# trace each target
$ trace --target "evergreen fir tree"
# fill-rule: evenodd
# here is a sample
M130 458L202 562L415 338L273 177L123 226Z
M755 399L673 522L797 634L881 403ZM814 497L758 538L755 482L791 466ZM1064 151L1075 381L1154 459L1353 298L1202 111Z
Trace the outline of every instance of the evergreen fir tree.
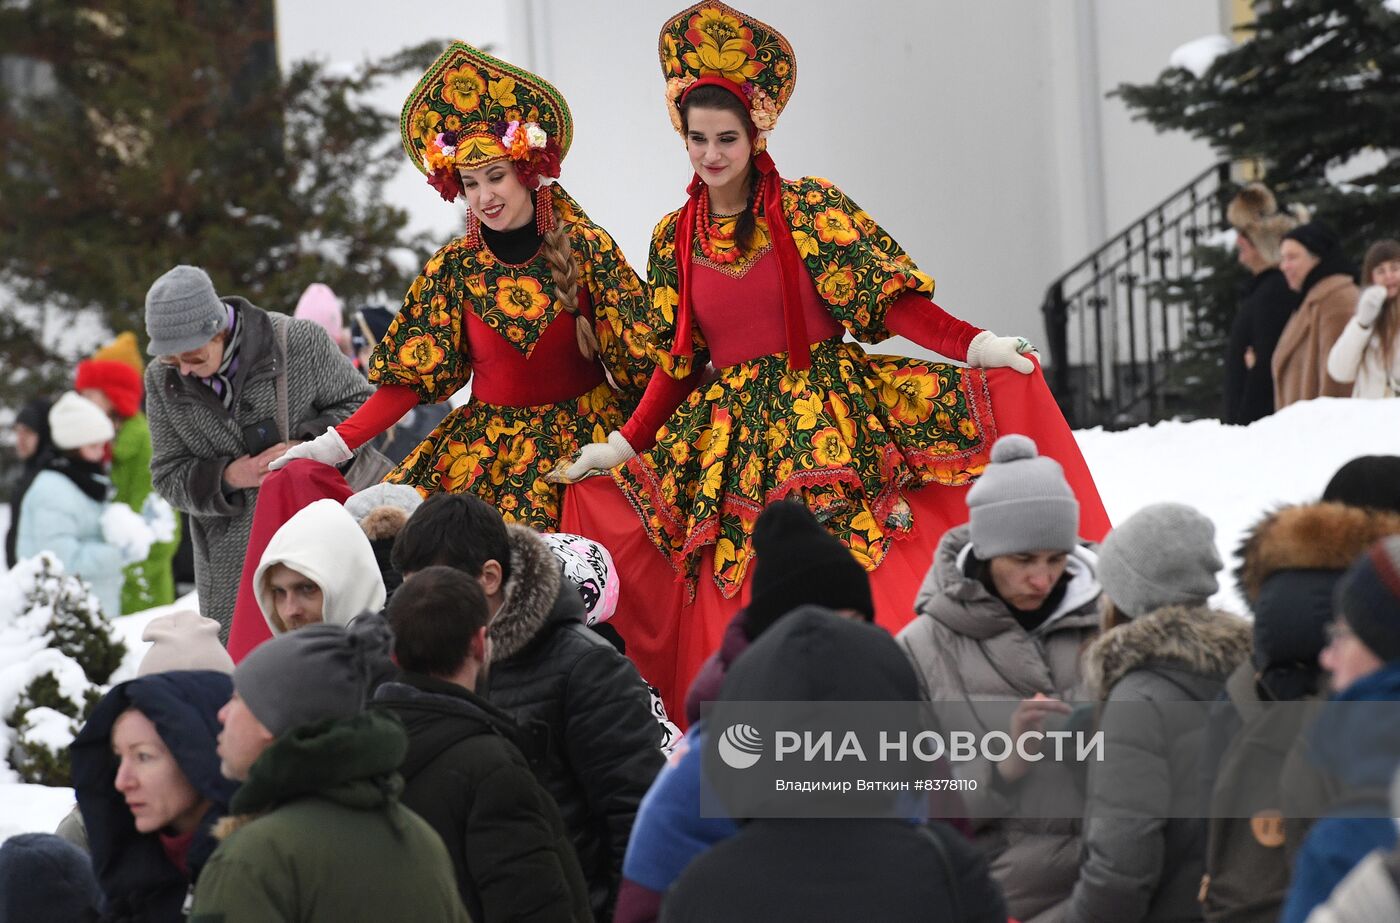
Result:
M1281 201L1303 203L1333 225L1355 251L1376 237L1395 235L1400 214L1400 120L1394 117L1400 97L1400 14L1383 0L1283 0L1255 5L1257 20L1246 31L1243 43L1217 58L1200 78L1181 68L1168 69L1151 85L1122 85L1116 91L1137 114L1162 130L1183 130L1210 143L1222 154L1234 160L1257 160ZM1344 183L1331 183L1326 173L1364 154L1372 158L1364 174Z
M70 765L67 747L54 747L55 725L62 726L63 736L74 736L91 713L106 686L128 652L101 611L88 585L77 576L62 573L62 567L51 554L46 553L17 565L5 578L15 583L4 588L10 596L24 600L17 610L5 616L10 622L25 622L47 641L46 648L59 652L63 659L80 670L87 686L67 691L53 670L36 674L18 696L8 714L0 715L0 721L9 726L8 761L23 781L48 785L70 785ZM41 725L46 733L37 733Z
M431 246L406 234L407 212L383 201L383 185L401 163L395 117L364 102L364 93L386 77L426 65L443 43L431 42L343 76L311 61L278 74L271 0L125 0L32 0L0 7L0 56L36 65L45 76L35 94L6 93L0 113L0 280L21 301L64 313L96 307L112 330L135 329L144 339L144 292L155 278L178 262L204 266L220 291L239 294L267 309L288 311L309 282L323 281L348 300L403 291L411 273L393 257L406 245L425 258Z
M1154 84L1118 86L1116 92L1136 114L1161 130L1181 130L1210 143L1224 158L1256 164L1282 204L1302 204L1339 231L1347 252L1357 264L1369 243L1380 237L1400 237L1400 120L1394 116L1400 97L1400 5L1379 0L1280 0L1255 3L1256 21L1244 29L1240 44L1218 57L1200 77L1182 68L1166 69ZM1197 324L1174 369L1173 386L1186 396L1184 403L1201 413L1217 414L1223 386L1222 349L1238 304L1238 286L1244 276L1223 249L1198 245L1193 276L1171 281L1171 297L1196 307ZM1328 178L1340 170L1355 174L1345 182Z

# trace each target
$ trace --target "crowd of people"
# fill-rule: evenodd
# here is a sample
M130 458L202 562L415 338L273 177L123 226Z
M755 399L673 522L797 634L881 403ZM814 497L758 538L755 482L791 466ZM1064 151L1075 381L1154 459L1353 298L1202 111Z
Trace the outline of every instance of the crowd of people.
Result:
M1313 502L1259 512L1234 573L1251 619L1212 608L1225 569L1209 511L1175 503L1150 504L1112 528L1053 401L1013 421L1006 382L1040 382L1031 344L968 325L930 301L934 283L875 221L826 179L781 180L765 143L793 89L796 59L781 32L723 4L701 2L666 21L659 42L668 102L695 172L685 205L657 225L644 283L608 236L555 182L572 139L572 115L548 81L454 41L408 96L403 146L444 199L467 198L468 230L429 259L397 314L368 307L347 322L333 291L313 283L290 317L220 293L200 267L176 266L151 283L146 302L147 367L129 333L76 367L72 391L22 409L14 430L26 467L14 504L9 560L49 551L87 583L109 616L173 602L180 536L191 543L198 608L153 618L138 675L96 701L70 751L76 806L54 833L12 837L0 846L0 920L220 921L467 920L484 921L945 920L975 923L1400 920L1400 857L1389 789L1400 768L1400 736L1363 705L1400 699L1400 456L1363 456L1342 467ZM1010 717L992 727L1018 740L1067 723L1114 730L1104 759L1086 771L1023 749L930 769L961 784L870 817L730 816L705 808L708 703L985 703ZM1267 188L1249 185L1228 209L1251 280L1231 342L1226 418L1241 424L1314 396L1395 397L1400 376L1400 243L1375 243L1358 286L1335 233L1280 210ZM963 365L868 355L858 342L900 333ZM631 524L616 542L564 530L590 504ZM449 412L441 405L467 383L472 397Z
M1223 421L1234 424L1249 424L1295 402L1322 396L1374 399L1400 396L1400 241L1390 238L1378 239L1366 249L1360 273L1335 231L1321 220L1310 220L1305 209L1281 210L1271 189L1256 181L1245 186L1228 205L1225 216L1235 232L1239 263L1249 272L1230 333L1224 364L1226 381Z
M1389 790L1400 764L1394 727L1361 720L1348 704L1400 699L1400 457L1366 456L1344 465L1315 501L1266 513L1244 540L1237 577L1253 620L1210 608L1223 568L1208 515L1178 503L1148 505L1094 544L1079 538L1079 508L1058 466L1023 436L1007 435L967 499L969 522L944 534L907 627L895 637L875 623L868 573L802 504L779 501L758 517L753 591L690 693L684 738L655 713L645 682L610 639L587 624L603 596L567 575L589 572L574 543L508 523L473 494L437 493L418 504L385 488L309 504L278 530L258 566L257 598L274 636L233 664L214 620L186 611L152 620L140 675L105 694L71 748L77 807L55 834L15 836L0 848L0 920L71 908L65 919L177 920L518 919L598 920L833 919L1016 921L1393 919L1400 906ZM701 807L705 701L1007 702L1014 706L1008 731L1019 735L1089 702L1105 722L1118 702L1164 707L1166 725L1142 727L1087 776L1086 803L1130 802L1147 786L1203 776L1210 806L1169 817L1057 816L1070 766L1017 758L960 765L956 772L981 784L908 820L706 817ZM391 513L400 522L387 559L377 559L362 523ZM1209 721L1174 727L1170 704L1207 705ZM273 477L304 478L321 464L301 460ZM1270 703L1309 703L1309 709L1268 709Z

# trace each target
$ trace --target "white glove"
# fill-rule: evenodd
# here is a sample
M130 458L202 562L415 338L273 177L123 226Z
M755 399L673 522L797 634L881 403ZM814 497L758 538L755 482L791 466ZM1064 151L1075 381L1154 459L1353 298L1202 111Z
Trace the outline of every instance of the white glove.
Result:
M1387 291L1384 286L1374 285L1365 289L1360 296L1356 307L1355 316L1358 323L1363 327L1368 329L1374 325L1380 314L1385 302Z
M309 459L333 466L341 464L353 458L353 453L346 444L334 427L328 427L325 433L315 439L295 445L289 449L268 465L269 470L278 470L293 460L301 458Z
M1031 374L1036 366L1025 354L1036 353L1034 348L1025 338L998 336L992 332L984 330L976 335L969 344L967 361L970 366L976 368L990 368L1009 367L1022 374Z
M636 451L617 430L610 432L606 443L592 443L582 447L578 457L563 473L568 482L577 482L592 472L603 472L618 466L635 457Z

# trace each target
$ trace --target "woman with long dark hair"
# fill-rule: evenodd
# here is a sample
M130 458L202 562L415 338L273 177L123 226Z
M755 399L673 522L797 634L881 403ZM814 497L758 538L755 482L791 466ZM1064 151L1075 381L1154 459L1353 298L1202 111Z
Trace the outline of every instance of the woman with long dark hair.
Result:
M784 181L766 150L767 138L795 87L796 61L789 42L772 27L720 3L700 3L672 17L662 29L660 54L674 128L683 136L694 173L686 205L664 217L654 230L649 266L652 301L641 330L658 369L638 410L606 443L587 447L568 475L609 468L657 546L690 581L699 577L701 552L713 546L713 579L727 598L737 595L752 556L752 524L765 505L786 498L801 499L870 571L883 561L891 541L912 531L918 511L912 497L927 485L968 485L986 465L995 426L983 374L955 365L869 354L843 336L876 343L895 333L976 369L1009 366L1027 375L1035 370L1025 339L996 336L952 316L929 300L935 283L872 218L833 183L813 176ZM693 391L707 360L719 371L714 383Z

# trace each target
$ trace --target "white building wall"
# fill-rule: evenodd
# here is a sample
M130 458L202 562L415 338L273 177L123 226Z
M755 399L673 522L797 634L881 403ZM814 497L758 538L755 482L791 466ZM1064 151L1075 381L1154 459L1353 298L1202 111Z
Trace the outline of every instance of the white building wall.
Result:
M832 178L886 227L937 281L937 301L978 325L1045 341L1038 308L1048 281L1213 161L1206 146L1131 120L1121 100L1103 95L1122 82L1149 82L1163 69L1173 48L1203 34L1221 31L1222 0L796 0L742 0L741 7L782 30L794 44L800 64L797 90L769 144L783 175L817 174ZM449 17L412 15L378 0L344 0L330 29L316 0L278 0L278 28L283 62L312 54L332 61L359 61L433 36L494 44L499 55L545 75L566 94L576 119L575 140L561 179L594 219L611 231L643 275L650 231L658 217L681 203L690 172L681 141L669 127L656 53L657 32L679 0L474 0ZM460 227L461 208L444 205L406 162L389 194L410 210L414 226L444 239ZM380 94L386 108L396 111L414 81L408 79Z
M1220 0L1006 0L851 3L839 0L746 0L743 9L783 30L798 53L798 88L769 144L783 175L823 174L837 182L891 232L938 282L937 301L975 324L1044 341L1038 310L1045 286L1054 276L1213 160L1207 147L1180 137L1164 138L1142 123L1132 123L1121 100L1103 98L1117 83L1153 80L1177 45L1220 28ZM647 0L519 0L509 6L509 47L523 50L522 63L545 74L567 94L578 124L563 179L593 218L612 231L640 270L654 220L681 203L690 172L683 150L666 117L656 51L657 32L669 7Z

